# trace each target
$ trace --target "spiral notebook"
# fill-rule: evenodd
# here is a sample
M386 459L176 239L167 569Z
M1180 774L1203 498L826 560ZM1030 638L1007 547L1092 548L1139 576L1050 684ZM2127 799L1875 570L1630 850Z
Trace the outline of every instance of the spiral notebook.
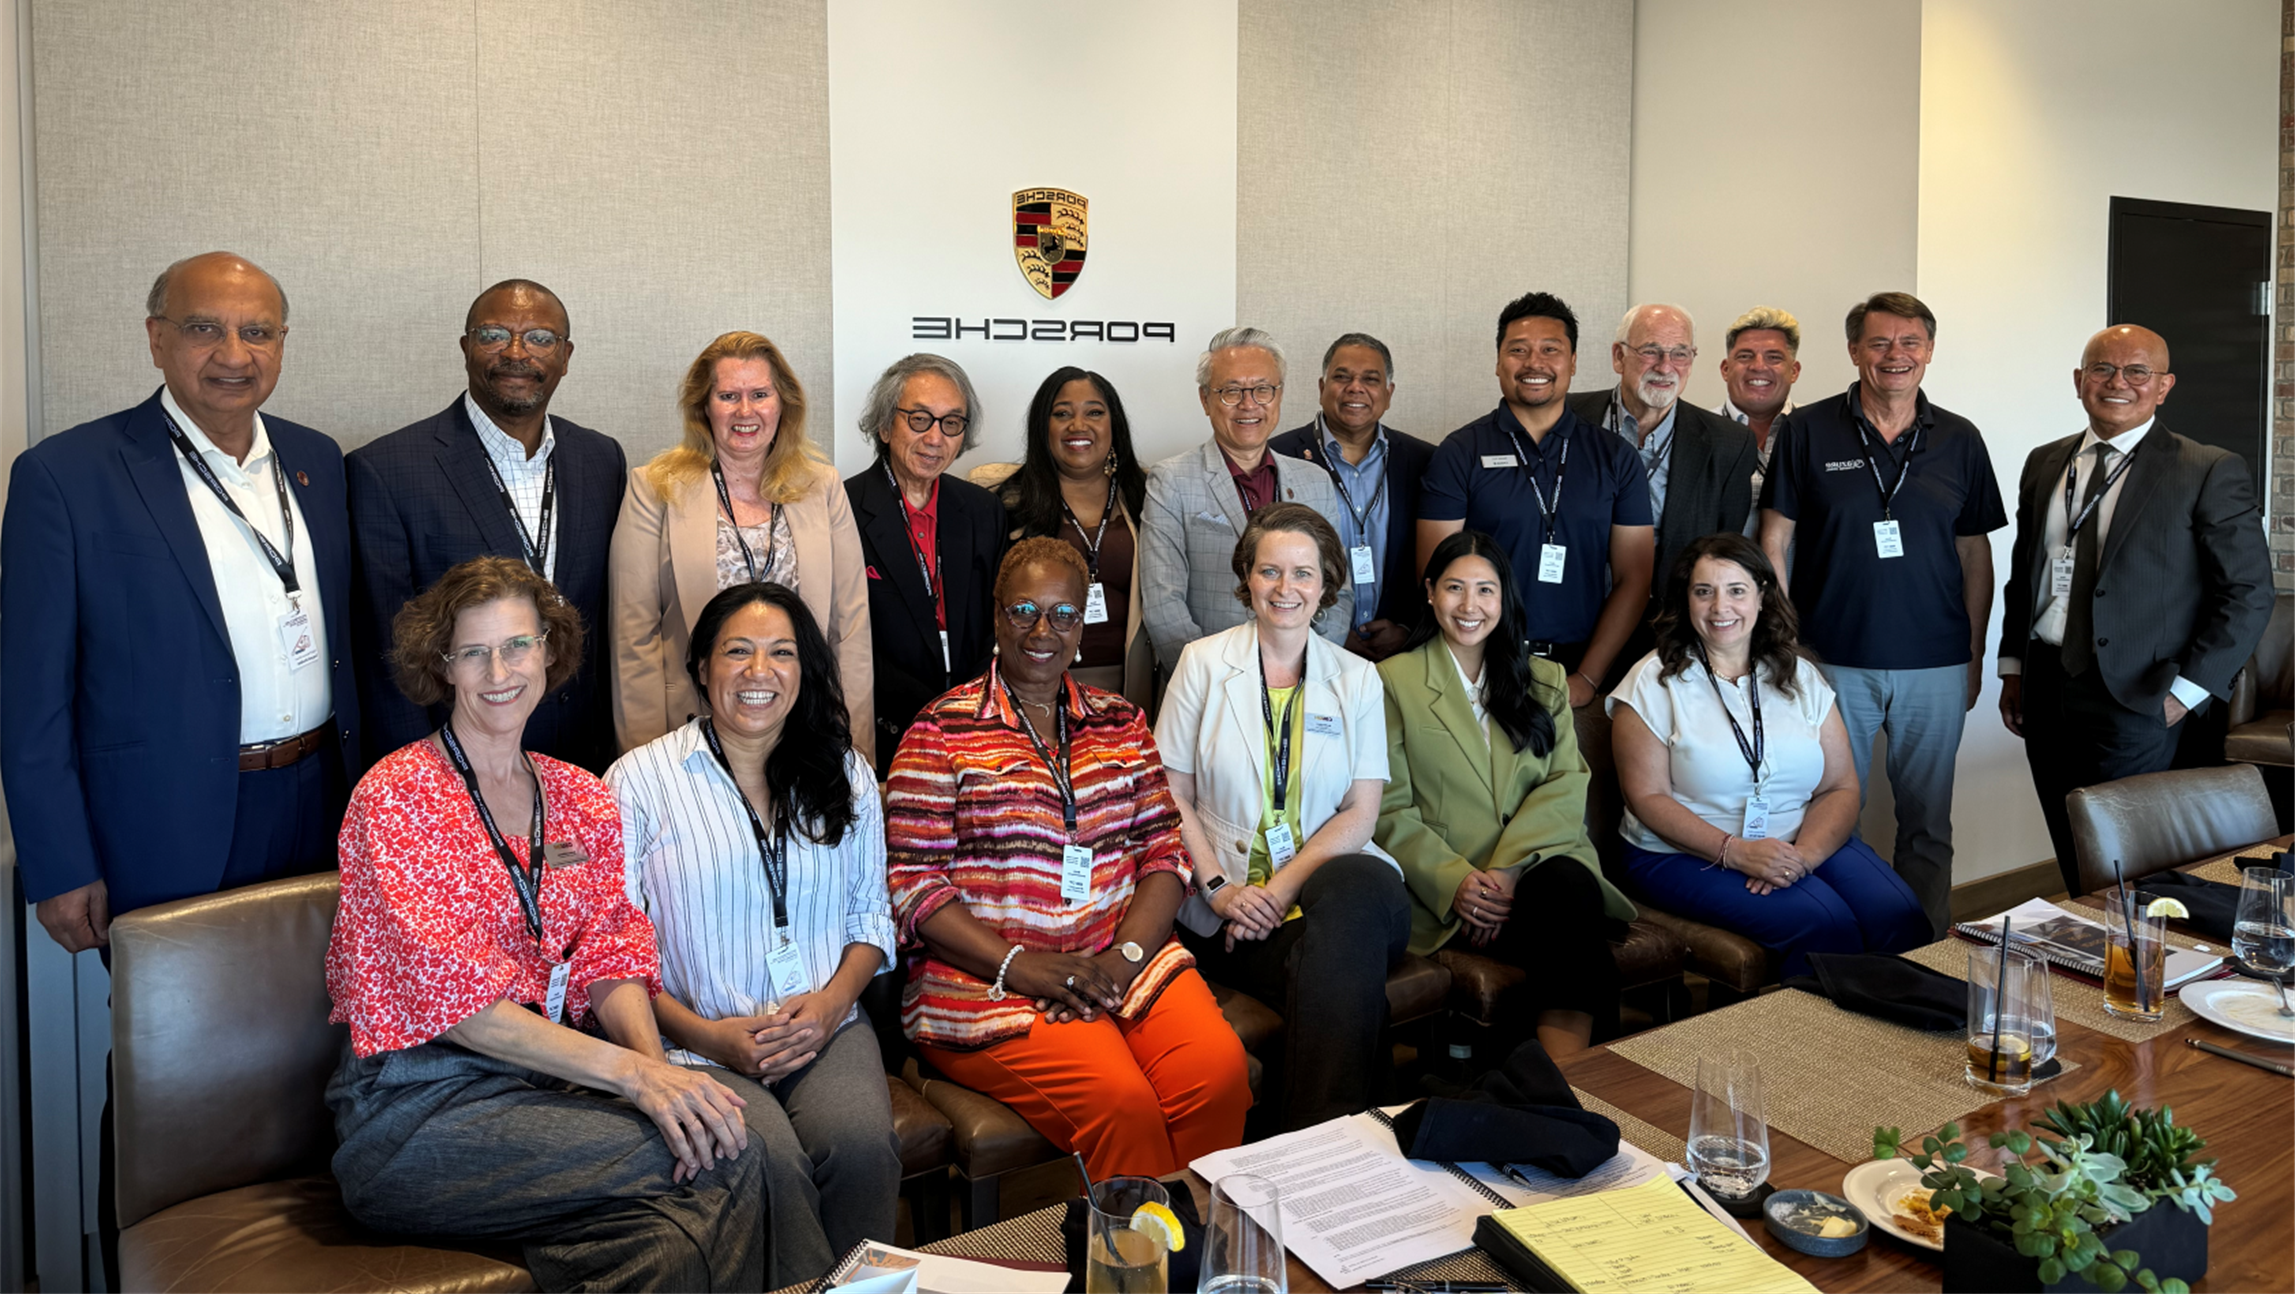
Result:
M1514 1207L1514 1202L1500 1194L1456 1163L1440 1161L1425 1161L1433 1162L1473 1190L1483 1199L1502 1209ZM1385 1110L1374 1107L1367 1112L1382 1126L1392 1133L1395 1125L1392 1118Z
M1956 924L1955 932L1979 942L1998 945L2004 916L2013 920L2012 943L2020 951L2029 951L2055 965L2089 978L2102 980L2105 969L2106 928L2100 921L2044 900L2032 899L2004 913L1978 921ZM2169 947L2165 963L2164 988L2170 991L2222 969L2226 960L2221 956Z

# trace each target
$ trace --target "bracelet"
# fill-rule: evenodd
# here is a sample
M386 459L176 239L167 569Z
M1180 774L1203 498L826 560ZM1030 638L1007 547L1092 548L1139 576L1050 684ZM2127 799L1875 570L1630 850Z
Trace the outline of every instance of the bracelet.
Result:
M1598 693L1600 689L1599 683L1595 680L1581 671L1573 671L1571 677L1581 679L1587 682L1591 690Z
M986 994L991 1001L1004 1001L1008 995L1005 985L1006 974L1010 964L1023 950L1021 946L1013 945L1000 963L995 979Z
M1734 835L1726 833L1716 860L1716 864L1726 869L1728 868L1728 852L1729 844L1735 839Z

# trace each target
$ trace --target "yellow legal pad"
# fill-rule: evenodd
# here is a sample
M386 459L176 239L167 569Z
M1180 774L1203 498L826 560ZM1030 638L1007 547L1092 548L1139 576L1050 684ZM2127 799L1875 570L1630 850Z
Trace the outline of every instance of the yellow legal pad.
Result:
M1636 1187L1550 1201L1527 1207L1493 1212L1489 1217L1574 1289L1590 1294L1642 1294L1721 1290L1766 1294L1816 1294L1815 1287L1707 1214L1674 1182L1662 1177Z

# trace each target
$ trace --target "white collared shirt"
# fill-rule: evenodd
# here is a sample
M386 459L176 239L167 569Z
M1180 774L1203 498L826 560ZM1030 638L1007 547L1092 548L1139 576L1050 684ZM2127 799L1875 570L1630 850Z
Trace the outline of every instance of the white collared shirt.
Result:
M1490 738L1485 683L1488 673L1487 656L1480 675L1472 679L1466 677L1462 664L1445 642L1445 654L1452 661L1456 675L1462 684L1469 707L1475 722L1487 743Z
M515 503L519 521L545 552L545 578L554 580L559 547L556 536L563 531L563 497L553 506L551 522L552 536L539 535L540 515L548 466L555 448L554 423L545 415L540 446L529 459L523 444L500 429L466 391L464 395L464 409Z
M280 628L291 606L278 575L244 524L227 510L184 456L171 447L201 536L238 672L241 707L239 743L245 745L292 737L327 723L332 711L330 658L314 551L303 511L294 500L296 485L290 478L287 491L295 522L292 559L298 579L297 605L308 614L317 657L300 669L293 668ZM244 514L276 548L284 542L284 529L274 477L274 452L261 414L255 415L252 445L243 465L218 448L164 387L161 403Z
M1667 494L1670 475L1670 450L1680 400L1675 400L1651 426L1645 429L1625 407L1622 395L1614 388L1605 421L1607 428L1633 446L1643 462L1653 521L1661 519Z
M664 989L706 1020L759 1014L774 997L766 958L774 940L772 890L738 788L713 755L696 719L621 757L605 775L621 806L628 897L654 922ZM792 941L798 946L814 992L828 986L850 944L867 942L882 951L885 969L895 964L895 934L887 886L884 825L872 769L855 753L846 762L856 818L836 847L820 845L794 829L788 838L786 900ZM669 1058L676 1063L716 1063L669 1046Z

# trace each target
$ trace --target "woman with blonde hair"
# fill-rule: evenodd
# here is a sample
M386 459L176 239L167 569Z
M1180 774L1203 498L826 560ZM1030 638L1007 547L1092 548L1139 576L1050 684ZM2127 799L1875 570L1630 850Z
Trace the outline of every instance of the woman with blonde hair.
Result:
M864 558L849 503L834 470L806 438L804 390L782 352L763 335L738 330L718 336L690 365L680 391L685 440L630 474L611 550L610 575L615 724L620 747L625 752L660 737L703 709L685 666L691 632L704 607L719 591L740 583L773 581L795 589L822 628L837 663L857 749L873 760L873 678Z

